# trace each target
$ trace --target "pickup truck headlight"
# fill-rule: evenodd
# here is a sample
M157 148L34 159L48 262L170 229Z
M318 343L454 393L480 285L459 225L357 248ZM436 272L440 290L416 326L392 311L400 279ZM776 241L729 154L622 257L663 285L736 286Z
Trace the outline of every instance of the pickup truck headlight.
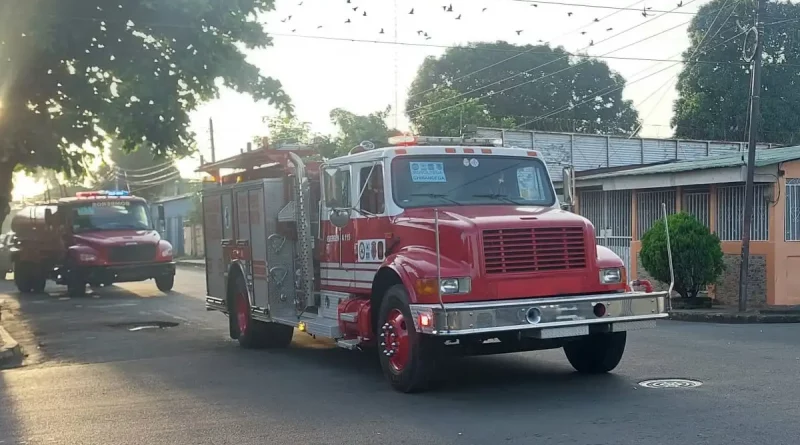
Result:
M171 257L173 253L173 250L171 246L161 246L160 249L160 253L161 257Z
M622 270L619 268L609 268L607 269L601 269L599 276L601 284L619 284L622 280Z

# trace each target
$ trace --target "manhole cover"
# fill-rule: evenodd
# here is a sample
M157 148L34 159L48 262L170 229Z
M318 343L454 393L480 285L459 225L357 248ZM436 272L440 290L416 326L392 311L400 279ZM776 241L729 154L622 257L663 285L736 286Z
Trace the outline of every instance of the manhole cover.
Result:
M178 323L173 322L155 321L148 321L144 322L130 322L110 324L109 326L113 328L117 328L124 329L134 332L145 330L164 329L178 326Z
M696 380L684 379L655 379L651 380L646 380L638 383L641 386L647 388L695 388L700 386L704 383Z

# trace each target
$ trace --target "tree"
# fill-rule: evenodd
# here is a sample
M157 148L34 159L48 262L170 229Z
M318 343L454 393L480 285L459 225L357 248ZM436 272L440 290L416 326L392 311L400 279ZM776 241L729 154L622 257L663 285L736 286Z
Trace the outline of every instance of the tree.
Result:
M389 136L400 134L396 129L389 129L385 121L391 111L391 107L387 107L384 111L375 112L367 115L359 115L343 109L338 108L330 111L331 121L339 127L339 134L332 140L333 144L328 152L322 154L328 157L347 154L352 149L365 141L369 141L378 146L385 145Z
M670 243L672 248L673 266L675 277L675 291L685 298L695 298L699 291L707 285L716 282L724 269L723 255L720 240L716 234L710 232L708 228L688 213L679 213L668 216ZM643 267L656 280L667 283L671 282L665 225L662 217L642 236L642 249L640 253Z
M732 13L739 17L751 17L754 6L753 0L731 2L732 6L724 9L705 42L701 41L717 15L715 12L724 6L724 0L714 0L701 7L688 29L691 42L683 57L690 58L702 43L702 49L695 54L694 60L715 61L719 63L686 63L678 79L677 88L679 96L674 105L674 116L671 123L675 130L675 138L747 141L747 130L750 83L750 64L742 60L742 46L745 39L735 20L722 20ZM761 117L759 121L759 141L790 144L797 143L800 118L795 109L800 99L800 80L798 76L800 61L800 41L797 30L800 13L800 4L768 2L766 12L767 21L772 23L765 27L761 101Z
M482 124L484 111L489 113L486 122L504 124L510 122L501 119L512 119L520 125L530 121L526 128L540 130L564 129L562 124L569 121L570 131L629 135L639 126L638 115L630 101L621 98L625 80L601 61L585 57L573 57L562 48L552 48L547 45L531 46L518 46L501 41L494 43L476 43L448 49L440 58L429 57L423 62L411 87L406 105L407 114L416 128L448 129L459 128L460 124L471 124L463 117L476 117ZM444 88L457 92L461 97L454 96ZM540 118L553 113L551 118Z
M0 72L0 220L7 215L12 186L12 171L42 167L80 176L86 169L87 146L102 147L108 135L121 141L128 152L143 143L157 156L184 155L193 148L193 135L189 130L189 113L202 102L218 96L219 84L268 102L285 111L292 112L290 101L277 80L263 76L257 67L247 62L241 48L261 48L272 44L258 20L258 15L273 9L273 0L253 0L237 2L184 0L165 1L121 0L111 3L104 0L5 0L0 5L0 37L3 57Z
M309 143L311 138L311 131L309 122L302 122L293 116L280 115L275 117L266 117L262 119L267 125L270 145L278 145L284 143Z
M495 118L490 114L487 105L474 98L464 99L458 98L459 94L456 90L446 87L442 87L423 94L422 104L436 104L444 109L442 111L412 120L416 134L442 136L460 136L464 125L469 124L490 127L510 128L516 126L516 120L512 118ZM460 104L451 108L446 107L453 104Z

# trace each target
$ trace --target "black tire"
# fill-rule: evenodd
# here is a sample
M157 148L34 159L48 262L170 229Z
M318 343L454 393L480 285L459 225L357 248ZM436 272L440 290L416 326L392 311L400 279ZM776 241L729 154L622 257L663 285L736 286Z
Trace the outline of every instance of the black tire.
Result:
M250 308L246 285L243 277L237 273L228 293L229 318L231 337L237 339L241 347L248 349L278 349L288 347L291 343L294 332L293 327L276 323L253 320Z
M626 332L593 334L567 343L564 347L566 357L577 372L587 374L600 374L610 372L619 364L624 353L626 342Z
M77 279L70 279L67 284L67 292L69 297L76 298L82 297L86 295L86 289L87 283L81 280Z
M33 293L43 293L46 286L46 281L47 281L45 277L38 274L34 274L31 278L31 288Z
M410 311L408 294L403 285L398 284L391 287L387 290L383 297L378 318L378 325L376 331L379 335L383 334L378 351L380 362L384 375L395 390L405 393L419 392L430 388L436 371L435 348L436 343L425 336L416 332ZM395 338L389 337L399 329L404 329L403 334L407 336L404 347L408 354L402 354L403 345L394 350L391 345L402 343L398 342L392 342ZM386 355L393 352L401 356L402 367L398 367L395 355ZM403 322L397 323L396 317L402 314ZM398 327L387 328L393 324Z
M174 275L170 275L166 276L163 276L155 278L156 285L159 290L165 293L168 293L172 291L174 284Z
M25 263L20 263L15 265L14 270L14 281L17 288L19 292L24 293L33 293L33 288L30 271L30 267Z

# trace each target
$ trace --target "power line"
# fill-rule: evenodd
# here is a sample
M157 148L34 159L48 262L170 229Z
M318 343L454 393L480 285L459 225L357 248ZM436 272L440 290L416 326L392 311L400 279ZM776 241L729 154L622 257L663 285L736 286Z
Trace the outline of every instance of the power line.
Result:
M419 106L411 110L406 110L406 113L409 114L424 108L429 108L440 103L460 98L472 93L506 81L564 59L569 56L563 56L545 63L497 81L484 85L480 87L468 90L452 98L443 99L432 103ZM657 19L662 16L658 16L654 18L638 24L624 30L598 42L597 44L605 42ZM676 27L670 28L658 34L642 39L618 49L605 54L606 55L626 48L663 33L690 23L691 20L680 24ZM429 113L421 113L420 117L440 112L461 104L443 108ZM578 66L587 62L582 62L578 64L570 66L569 68ZM590 43L590 45L580 49L585 50L594 45ZM689 3L693 2L698 0L690 0Z
M579 63L567 67L557 71L546 74L537 78L526 81L500 90L495 92L493 91L486 95L476 98L472 98L468 100L478 99L477 100L498 94L541 80L577 67L592 61L592 57L587 55L585 60ZM689 23L685 22L673 27L662 31L616 49L609 52L604 55L619 51L675 29ZM462 102L438 109L425 113L419 114L418 117L423 117L460 106L464 105L467 101ZM503 81L499 81L488 85L468 91L460 95L447 100L456 99L470 93L501 82ZM515 75L503 80L515 77ZM681 61L677 61L674 63L681 63ZM439 100L437 103L443 102Z
M153 170L146 173L131 173L136 170L122 168L118 166L114 166L115 171L122 173L135 178L145 178L159 174L170 170L175 168L175 164L172 162L165 164L161 164L164 166L157 170Z
M543 4L552 5L577 7L612 10L623 11L634 11L641 12L644 10L630 7L618 7L603 5L598 5L579 3L574 3L554 1L524 0L511 0L520 3L527 3L533 5ZM647 13L671 14L694 15L699 11L677 11L680 6L671 10L665 10L645 9ZM686 6L692 2L687 2L681 6Z
M629 138L631 138L640 131L645 120L649 118L664 98L669 90L665 88L669 84L679 75L676 73L655 90L642 101L640 105L650 99L655 94L663 89L664 89L664 92L649 113L641 122L641 123L631 134ZM714 25L719 18L723 11L730 1L731 0L725 0L725 2L706 31L699 43L688 59L694 58L700 50L714 27ZM724 27L729 21L733 15L740 0L734 1L734 3L730 13L723 23L720 26L710 40L716 38Z
M465 78L494 67L514 59L522 55L533 51L537 47L534 47L526 51L518 53L517 54L500 61L467 73L451 81L453 83L457 82ZM562 38L575 32L580 31L594 24L596 21L592 21L587 24L561 35L554 40ZM409 99L421 95L425 94L438 88L434 86L424 91L409 96ZM603 17L598 20L604 20L622 11L617 11ZM629 6L634 6L645 1L646 0L638 0L635 2Z

